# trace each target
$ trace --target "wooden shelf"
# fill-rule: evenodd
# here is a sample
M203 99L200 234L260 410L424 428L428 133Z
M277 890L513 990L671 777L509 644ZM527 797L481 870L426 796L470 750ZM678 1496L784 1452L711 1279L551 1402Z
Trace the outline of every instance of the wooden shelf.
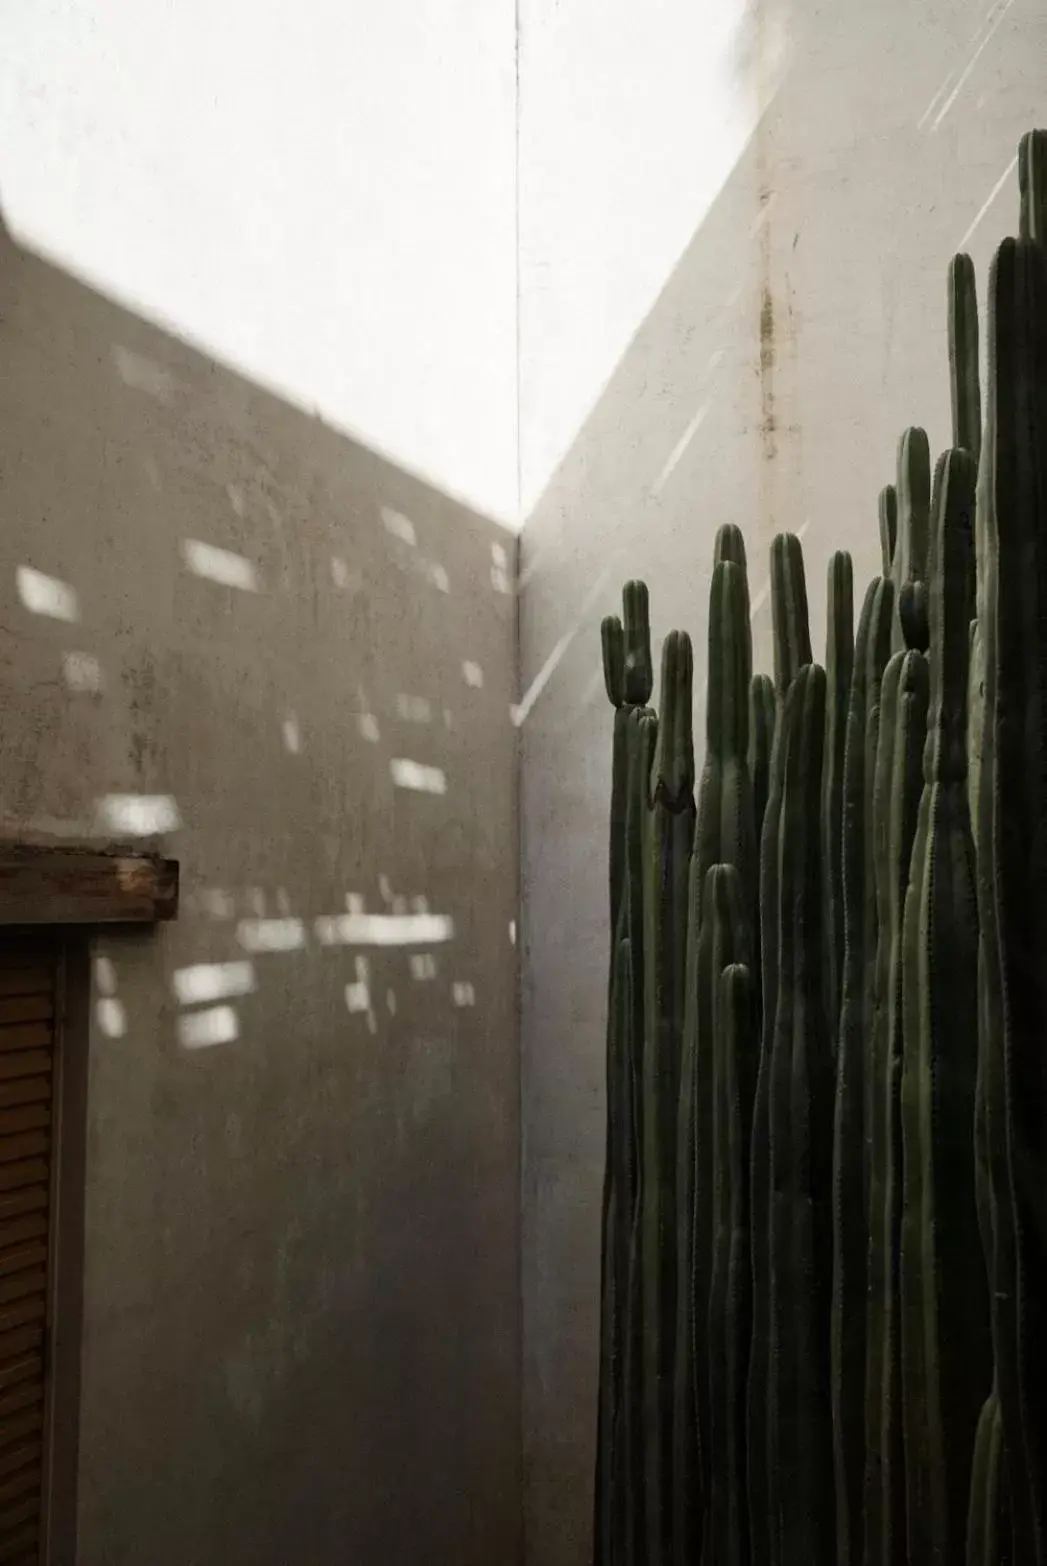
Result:
M151 855L68 848L35 847L0 842L0 925L139 924L170 920L177 916L179 888L178 862Z

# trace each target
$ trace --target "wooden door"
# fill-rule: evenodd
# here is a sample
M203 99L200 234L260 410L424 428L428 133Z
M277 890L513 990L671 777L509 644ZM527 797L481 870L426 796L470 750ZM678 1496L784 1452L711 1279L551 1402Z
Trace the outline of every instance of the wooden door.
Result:
M23 938L0 931L0 1563L43 1563L47 1500L46 1490L50 1360L49 1347L53 1324L52 1218L56 1191L61 948L41 936Z

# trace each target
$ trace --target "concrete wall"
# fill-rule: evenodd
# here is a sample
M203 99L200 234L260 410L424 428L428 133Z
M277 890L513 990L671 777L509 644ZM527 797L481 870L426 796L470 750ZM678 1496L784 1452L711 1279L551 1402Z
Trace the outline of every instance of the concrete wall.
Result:
M36 842L137 840L181 859L184 903L173 926L96 941L90 1054L85 1315L80 1496L81 1566L417 1562L488 1566L519 1560L518 1068L512 923L516 915L514 601L508 590L515 538L0 238L0 827Z
M650 582L656 640L678 624L695 637L698 676L703 672L708 571L715 527L726 520L742 524L749 542L757 659L768 667L767 548L776 530L804 530L816 648L824 645L824 567L834 548L850 548L861 589L878 562L876 492L892 477L896 439L907 422L925 423L936 451L949 437L944 278L949 257L961 244L973 253L983 293L992 247L1017 221L1016 177L1010 168L1020 133L1047 113L1047 16L1034 0L961 0L944 8L847 0L830 7L758 0L746 18L748 69L761 78L767 38L788 38L786 71L751 140L625 353L607 389L525 525L522 548L523 771L524 1401L525 1514L529 1566L579 1566L588 1559L595 1401L599 1219L604 1130L603 1039L607 946L605 922L610 723L599 668L598 618L616 607L619 582L640 573ZM632 103L625 75L606 112L627 123ZM602 263L609 274L630 263L609 246ZM674 6L666 5L658 23L672 29Z

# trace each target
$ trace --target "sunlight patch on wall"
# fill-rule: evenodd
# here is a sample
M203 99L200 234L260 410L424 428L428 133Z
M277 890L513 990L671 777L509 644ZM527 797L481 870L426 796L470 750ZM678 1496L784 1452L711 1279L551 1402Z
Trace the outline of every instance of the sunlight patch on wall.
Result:
M177 1027L179 1042L185 1049L196 1050L232 1042L239 1037L239 1021L235 1010L229 1006L215 1006L179 1017Z
M25 608L34 614L75 624L79 617L79 606L76 592L69 584L22 564L16 570L16 584L19 597Z
M198 540L185 539L182 545L183 558L188 569L195 575L244 592L257 592L259 587L256 569L252 563L239 554Z
M250 993L255 989L255 972L253 964L248 961L235 961L219 964L195 964L174 971L172 983L175 996L182 1005L200 1004Z
M99 828L116 834L143 837L165 834L180 829L181 820L176 801L169 795L114 794L99 799L96 808L96 821Z
M447 792L447 782L445 773L437 767L422 764L407 758L391 758L390 763L390 772L395 786L407 790L442 795Z

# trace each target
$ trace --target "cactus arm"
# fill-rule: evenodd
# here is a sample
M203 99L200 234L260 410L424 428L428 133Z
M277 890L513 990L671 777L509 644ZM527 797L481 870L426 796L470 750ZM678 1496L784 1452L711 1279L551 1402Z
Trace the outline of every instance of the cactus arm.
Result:
M824 972L826 991L826 1013L834 1046L841 999L844 944L843 903L843 774L847 713L854 659L853 572L850 555L836 552L830 559L828 570L826 672L826 726L821 808L822 838Z
M977 464L981 443L981 400L979 370L979 340L977 294L973 263L967 254L959 253L951 260L948 277L948 329L951 384L953 447L966 449Z
M881 490L879 498L879 529L881 549L881 575L886 578L891 577L897 541L898 519L897 491L894 485L887 485Z

